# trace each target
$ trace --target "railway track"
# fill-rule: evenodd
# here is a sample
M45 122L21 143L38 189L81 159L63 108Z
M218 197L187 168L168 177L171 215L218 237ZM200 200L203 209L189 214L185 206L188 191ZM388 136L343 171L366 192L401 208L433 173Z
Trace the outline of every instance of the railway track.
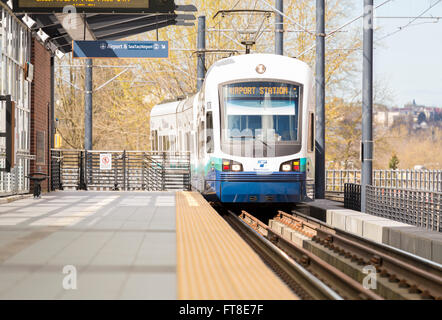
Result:
M302 259L296 259L297 255L287 248L283 249L279 245L275 244L275 237L280 237L274 233L262 222L247 213L243 212L243 217L238 217L233 211L228 211L223 215L226 220L249 244L258 254L286 283L300 299L317 300L372 299L377 300L383 298L365 289L360 284L335 268L321 261L301 248L302 252ZM333 289L325 280L326 277L333 278L339 290ZM311 267L305 266L305 255L311 260ZM279 241L285 241L281 237ZM245 215L248 219L243 219Z
M347 232L328 226L323 222L296 211L290 214L280 211L275 219L288 226L295 226L304 232L310 232L311 241L304 241L304 247L308 250L313 252L327 262L333 263L337 268L361 282L367 275L363 270L364 266L376 271L376 287L375 292L387 299L433 299L442 300L442 267L438 264L386 245L376 243Z
M301 299L338 299L360 300L405 299L415 300L422 299L442 299L442 270L440 265L385 245L381 245L331 227L320 221L295 211L289 214L280 210L268 225L244 210L238 214L223 208L223 215L226 220L254 249L269 266L274 270Z

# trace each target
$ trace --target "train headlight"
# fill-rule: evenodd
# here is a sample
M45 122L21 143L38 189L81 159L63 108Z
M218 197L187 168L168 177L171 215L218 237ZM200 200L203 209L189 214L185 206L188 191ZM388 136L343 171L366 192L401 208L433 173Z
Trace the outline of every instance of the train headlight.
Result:
M222 163L222 168L224 172L226 172L230 171L237 172L243 171L243 167L241 163L234 161L224 159Z
M239 164L233 164L232 167L232 171L239 172L237 171L241 171L241 165Z
M303 170L302 168L301 159L295 159L297 160L293 160L282 163L280 167L280 171L287 172L301 172L305 171L305 167Z

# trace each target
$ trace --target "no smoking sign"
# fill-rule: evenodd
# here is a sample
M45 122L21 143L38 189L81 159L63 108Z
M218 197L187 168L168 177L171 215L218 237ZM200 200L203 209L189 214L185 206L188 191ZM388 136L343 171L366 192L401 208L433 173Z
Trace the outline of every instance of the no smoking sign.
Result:
M112 168L112 154L100 154L100 170L111 170Z

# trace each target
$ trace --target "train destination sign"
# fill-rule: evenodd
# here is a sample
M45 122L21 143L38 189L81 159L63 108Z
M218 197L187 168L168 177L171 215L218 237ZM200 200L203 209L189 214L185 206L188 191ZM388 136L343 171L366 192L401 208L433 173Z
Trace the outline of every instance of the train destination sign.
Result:
M264 81L262 82L251 82L234 84L230 84L226 87L227 91L226 93L229 98L239 98L262 97L269 96L273 97L290 98L298 98L299 88L297 85L286 83L268 82Z
M73 41L73 58L169 58L169 46L168 41Z
M119 13L172 13L175 11L176 7L174 0L13 0L13 12L25 12L29 13L36 12L45 12L49 13L54 12L63 12L63 8L70 6L75 7L77 13L99 12L102 13L112 12Z

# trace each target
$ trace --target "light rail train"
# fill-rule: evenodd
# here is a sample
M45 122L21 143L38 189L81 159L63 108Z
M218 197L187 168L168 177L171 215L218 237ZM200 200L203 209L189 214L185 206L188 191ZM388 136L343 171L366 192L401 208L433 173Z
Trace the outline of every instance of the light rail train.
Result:
M271 54L248 54L219 60L208 70L203 86L199 92L184 100L156 105L151 112L151 129L152 149L156 151L190 152L192 176L192 188L209 197L225 203L288 203L308 201L312 197L314 186L315 140L314 87L312 70L307 64L297 59Z

